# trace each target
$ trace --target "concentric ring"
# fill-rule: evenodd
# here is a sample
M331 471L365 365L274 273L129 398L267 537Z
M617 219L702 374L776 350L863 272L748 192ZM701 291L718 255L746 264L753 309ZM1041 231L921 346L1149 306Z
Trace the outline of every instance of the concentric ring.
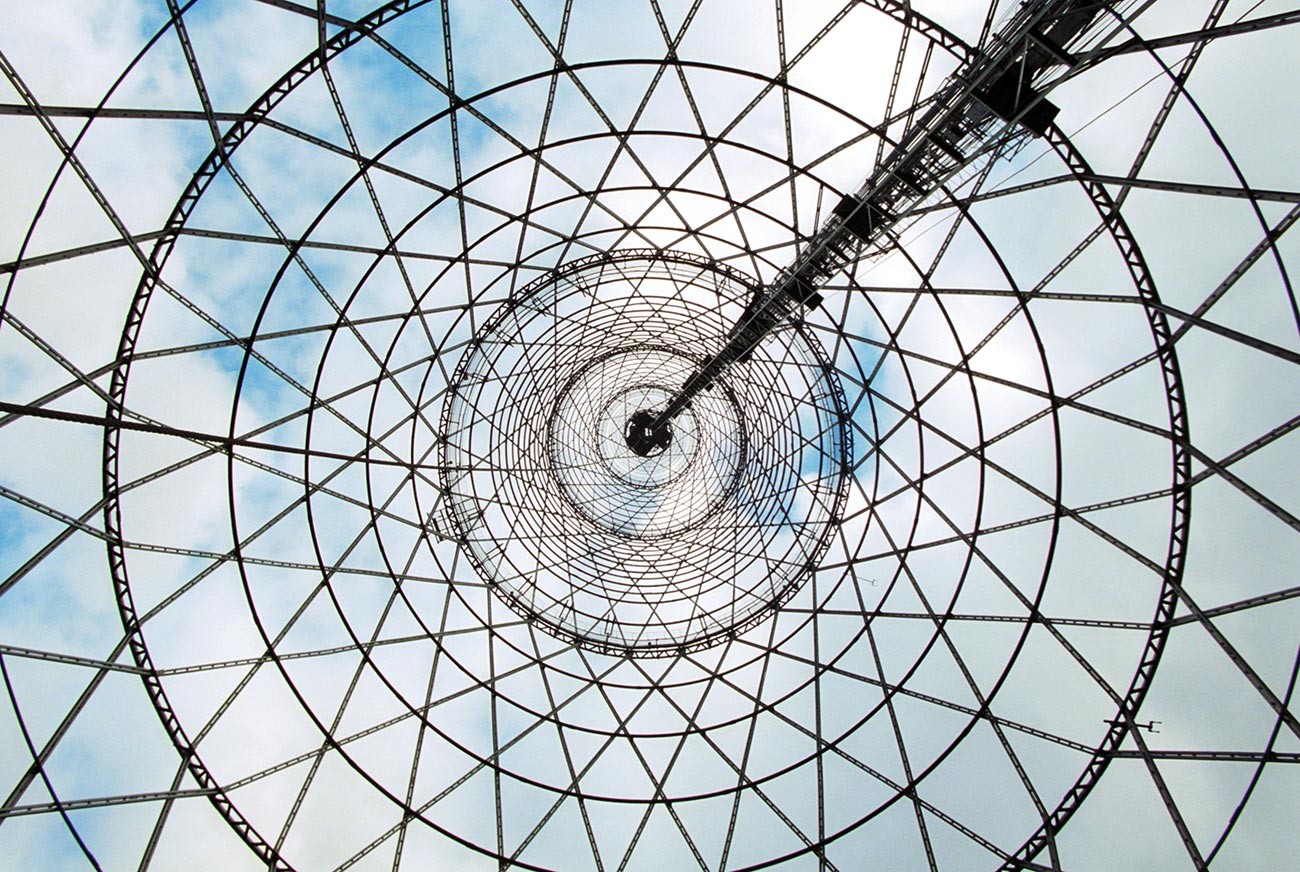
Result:
M746 458L745 425L733 392L724 385L695 409L688 409L673 422L665 448L642 455L629 445L628 432L638 414L661 411L696 366L692 359L666 348L642 347L608 353L573 376L556 401L547 433L553 473L567 502L592 523L628 537L643 539L669 535L694 527L735 493Z
M1061 535L1069 512L1064 483L1086 473L1095 455L1076 446L1064 464L1066 433L1079 422L1047 348L1071 348L1067 337L1045 342L1023 264L1008 263L1010 225L980 220L966 195L945 189L937 208L957 215L932 264L898 238L822 289L833 297L747 362L757 373L727 381L743 414L749 482L736 486L734 503L762 507L729 537L684 543L708 555L703 567L662 548L647 559L643 548L674 541L607 535L615 550L585 549L577 586L565 537L546 527L522 530L539 554L499 546L518 538L502 511L551 518L545 493L508 476L509 500L499 498L492 476L552 469L549 426L559 393L520 390L493 415L484 396L462 404L463 393L499 391L508 373L573 374L605 350L661 345L706 356L742 315L757 282L790 261L821 208L805 197L805 215L787 218L759 191L738 202L731 185L752 172L782 190L822 180L742 141L717 143L700 133L644 131L659 146L686 135L716 156L736 149L738 169L703 190L683 183L653 221L614 209L628 188L611 176L628 137L615 133L566 137L489 164L421 209L347 270L340 301L313 270L305 242L278 258L252 318L230 409L231 434L248 430L259 376L299 383L266 354L270 340L302 331L302 279L331 312L304 393L301 475L302 539L320 582L283 618L283 589L251 546L270 522L241 488L234 455L226 471L243 606L283 683L278 711L320 735L363 784L358 795L481 855L534 868L563 868L567 854L522 836L508 851L476 810L488 771L503 838L508 808L540 793L554 810L582 803L621 822L664 806L698 821L720 819L780 793L803 796L829 772L869 798L832 807L818 785L824 824L784 822L771 841L721 846L720 866L765 866L878 837L900 805L928 813L916 786L934 784L948 805L995 782L1024 799L1040 791L986 706L1000 694L1014 705L1094 665L1047 621L1058 647L1025 663L1046 604L1063 595L1073 613L1080 544ZM995 857L1037 856L1092 788L1125 734L1121 714L1140 705L1163 644L1181 562L1186 472L1166 442L1142 445L1143 429L1124 417L1116 436L1130 450L1147 450L1144 474L1174 481L1149 499L1174 517L1162 562L1123 577L1135 594L1109 606L1142 631L1128 687L1100 678L1075 726L1089 757L1062 765L1048 802L1021 804ZM334 635L331 650L359 652L353 687L371 681L393 724L415 722L422 755L405 783L359 742L378 722L339 740L340 717L284 643L299 626ZM522 167L554 173L592 140L610 142L607 177L477 216L478 234L439 260L422 285L412 280L409 238L440 238L439 222L507 188ZM1084 180L1085 205L1109 216L1101 237L1118 244L1133 300L1122 335L1146 339L1127 361L1157 360L1162 377L1139 388L1142 404L1178 421L1182 408L1172 346L1157 340L1164 318L1126 227L1104 206L1108 192ZM684 70L756 84L853 128L824 158L882 130L774 76L675 60ZM498 342L493 323L545 324L544 317L618 343L594 353L582 341ZM237 129L177 207L182 226L218 171L233 173L232 153L256 125ZM323 232L370 175L362 165L324 200L303 239ZM617 301L660 287L630 325L618 321L627 311L564 276L588 266ZM149 277L140 289L114 376L124 391L146 304L161 286ZM452 114L483 111L471 100L402 130L372 163L394 157ZM415 669L396 666L373 647L393 619L406 623ZM558 235L546 223L586 201L615 219ZM973 274L992 285L996 316L971 311ZM528 274L571 307L525 306ZM417 791L429 747L455 764ZM215 786L210 767L241 765L220 749L190 764ZM586 77L657 65L634 60L568 71ZM124 560L113 563L128 626L135 620ZM274 853L229 802L222 809L253 845ZM453 439L462 408L487 441ZM790 520L838 517L805 541ZM1083 159L1053 130L1060 163L1076 169ZM165 718L182 746L195 712ZM994 740L1004 751L969 763L973 742ZM524 249L501 259L504 229L518 230ZM578 768L573 749L593 736L603 744ZM531 748L542 725L554 729L559 747ZM652 183L630 189L655 203L668 192ZM751 241L777 223L780 241L764 248ZM352 571L390 583L379 589L353 585ZM689 202L713 216L695 223L676 204ZM508 84L518 89L556 74L549 68ZM107 452L116 465L122 429L110 429ZM159 242L159 263L182 244L179 236ZM719 511L683 531L697 534L725 515ZM412 676L441 675L441 696ZM506 456L480 449L501 433ZM802 487L812 477L807 501L780 499ZM528 366L538 349L560 366ZM637 248L657 236L688 244ZM542 465L513 462L534 446ZM842 679L853 691L822 703ZM834 440L857 430L851 453ZM1082 358L1099 380L1117 377ZM897 281L867 280L880 267ZM172 711L159 683L154 703ZM1090 723L1118 723L1097 737ZM1075 212L1076 233L1094 225ZM593 858L609 849L593 834ZM629 766L647 780L625 784ZM448 477L466 474L459 496ZM573 248L598 253L569 261ZM1102 493L1128 493L1129 480Z
M86 0L87 14L31 40L1 36L0 70L14 97L0 112L23 166L7 214L31 217L4 273L0 365L20 378L0 417L0 611L11 792L0 807L5 849L19 866L239 867L253 850L258 868L785 869L909 869L1246 868L1261 852L1293 856L1276 794L1296 764L1294 588L1278 581L1300 557L1288 472L1296 423L1295 173L1250 132L1261 120L1285 142L1289 91L1278 71L1295 15L1168 2L1108 4L1082 33L1071 28L1097 5L1060 3L627 4L394 0L353 21L351 3L169 4ZM966 164L816 283L820 302L731 368L662 431L645 427L744 314L886 165L923 184L951 158ZM1037 121L979 143L964 134L1009 115L1006 92L946 84L1005 49L1056 70ZM936 105L949 107L960 142L895 163ZM127 32L103 27L111 19L149 29L106 96L96 59ZM1006 19L1078 8L1012 46ZM12 14L17 34L44 11ZM81 79L59 57L87 57Z
M696 400L675 422L673 438L662 451L642 456L629 445L627 431L636 414L660 410L710 351L726 342L727 321L755 292L754 281L691 256L658 251L626 251L577 261L531 283L494 312L468 345L449 386L441 420L440 466L444 513L479 574L524 616L562 638L604 653L661 656L697 650L738 634L787 600L809 575L827 546L847 494L851 441L842 390L814 337L799 326L780 331Z

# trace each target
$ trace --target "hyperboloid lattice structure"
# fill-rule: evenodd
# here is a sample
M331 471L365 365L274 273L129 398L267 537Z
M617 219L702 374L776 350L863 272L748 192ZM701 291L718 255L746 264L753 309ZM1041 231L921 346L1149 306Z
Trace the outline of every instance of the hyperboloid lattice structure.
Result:
M1300 725L1294 713L1300 627L1300 307L1297 303L1300 10L1266 0L816 0L393 0L73 0L3 5L0 32L0 866L17 869L1057 870L1286 868L1300 852Z

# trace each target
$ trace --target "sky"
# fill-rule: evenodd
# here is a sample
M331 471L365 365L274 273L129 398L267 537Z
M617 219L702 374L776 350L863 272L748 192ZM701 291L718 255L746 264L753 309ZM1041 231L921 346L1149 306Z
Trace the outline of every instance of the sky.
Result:
M1299 531L1297 203L1294 24L1190 43L1116 54L1066 77L1051 90L1060 138L1019 137L921 201L914 217L823 287L824 302L724 375L725 398L698 405L700 433L745 428L742 473L683 480L709 497L654 542L637 525L680 497L625 476L606 510L642 520L601 525L574 493L618 448L557 474L555 435L586 428L572 386L611 404L654 363L679 376L723 340L749 289L770 281L892 148L924 102L1017 4L919 3L910 29L900 4L504 0L303 5L249 0L0 2L0 294L0 678L0 854L17 869L267 868L324 869L999 869L1033 844L1030 869L1278 869L1296 854ZM597 624L529 613L514 592L546 576L553 601L569 577L626 627L713 610L698 626L738 625L678 651L615 650L573 639ZM1133 29L1100 30L1084 50L1290 13L1284 2L1128 2ZM515 307L558 297L485 367L474 350ZM546 285L553 270L618 249L625 264L586 287ZM464 372L481 373L501 409L463 428ZM730 470L738 442L710 436L711 462ZM606 352L644 363L590 368ZM449 456L475 472L449 478Z

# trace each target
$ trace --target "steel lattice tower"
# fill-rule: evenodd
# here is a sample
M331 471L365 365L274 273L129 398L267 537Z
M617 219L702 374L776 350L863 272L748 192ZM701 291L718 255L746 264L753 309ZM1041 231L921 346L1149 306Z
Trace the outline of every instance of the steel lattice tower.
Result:
M11 4L0 13L0 192L0 679L0 857L18 869L943 869L1280 869L1296 855L1300 553L1300 309L1293 284L1300 182L1287 145L1300 134L1293 84L1300 10L1269 2L1134 0L743 2L739 0L398 0L380 5L329 0L88 0L66 6Z

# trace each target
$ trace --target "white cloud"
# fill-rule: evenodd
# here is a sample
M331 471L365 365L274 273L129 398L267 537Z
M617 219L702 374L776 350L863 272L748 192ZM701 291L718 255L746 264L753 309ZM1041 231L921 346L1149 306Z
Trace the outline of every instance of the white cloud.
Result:
M126 539L199 553L127 552L134 597L143 612L192 581L194 586L144 626L160 669L259 658L278 632L280 654L344 650L284 661L300 700L272 663L167 675L176 715L219 782L251 777L231 798L265 838L276 839L311 764L263 771L317 747L356 674L360 677L335 734L373 785L331 750L287 833L285 852L301 868L334 867L398 824L409 780L430 821L495 852L499 801L503 851L511 855L576 777L586 808L570 797L522 852L522 861L558 868L588 861L585 809L606 867L619 864L647 808L651 812L630 866L694 861L668 805L650 803L656 774L709 869L719 863L735 796L741 796L729 865L762 861L817 837L819 811L832 831L884 807L905 775L895 724L903 739L920 798L1012 852L1036 826L1028 792L986 720L947 754L980 705L961 668L984 695L1006 676L990 706L1046 806L1056 807L1087 759L1033 730L1095 746L1116 706L1052 633L1022 620L1043 583L1041 609L1117 693L1125 693L1147 633L1086 623L1150 621L1160 576L1072 518L1048 522L1058 476L1068 510L1167 487L1171 446L1137 426L1067 406L989 445L986 464L960 455L1049 407L1047 368L1057 397L1082 389L1155 347L1143 309L1135 304L1034 299L971 358L971 368L919 403L1014 308L1015 296L970 297L961 289L1032 289L1100 220L1077 185L1057 185L973 206L986 240L963 228L918 296L952 215L927 216L903 233L907 259L891 252L857 268L865 294L835 289L809 322L837 362L853 413L858 469L845 523L818 573L776 618L690 658L623 660L567 648L493 598L454 543L422 538L437 482L391 469L244 448L261 467L215 455L134 487L120 498ZM604 177L618 142L568 75L560 75L545 161L530 195L536 162L461 106L457 112L467 203L464 229L478 264L464 271L459 203L385 169L370 172L413 287L389 258L308 246L301 257L351 321L443 307L447 311L342 330L257 342L257 352L332 403L259 438L349 454L365 445L353 422L402 460L434 447L447 382L468 339L508 291L533 279L510 262L550 263L560 250L550 233L522 230L523 215L560 234L581 230L598 250L645 212L651 240L692 248L698 226L717 237L699 248L765 277L792 257L789 228L814 229L818 184L805 176L790 204L784 111L777 89L683 180L688 189L650 206L704 148L675 72L669 69L606 183L598 206L579 228L585 195ZM837 108L790 96L794 157L831 189L852 189L870 169L902 28L864 4L791 71L791 83ZM43 105L93 106L165 17L161 4L7 4L0 46ZM234 336L264 332L333 324L337 315L280 245L185 236L163 266L164 279ZM257 129L232 161L283 232L319 244L387 245L353 161L279 130ZM16 271L7 310L83 372L111 363L142 266L122 247ZM1163 720L1153 748L1261 751L1274 715L1196 623L1176 626L1141 719ZM1124 208L1167 304L1192 311L1264 235L1244 200L1135 190ZM1253 184L1291 190L1296 179L1274 144L1286 140L1286 28L1212 44L1190 83ZM363 153L449 188L455 184L447 120L416 131L446 100L374 42L364 39L329 64ZM78 531L3 596L4 644L102 658L122 637L100 539ZM1220 459L1294 415L1294 364L1196 328L1177 344L1197 447ZM178 762L135 676L111 675L48 766L63 799L167 789ZM211 144L201 122L98 119L76 151L131 233L158 230ZM1187 587L1204 607L1286 589L1294 531L1212 476L1196 487ZM238 113L316 45L315 22L266 4L195 4L184 17L216 109ZM709 2L686 34L682 57L736 69L684 68L706 135L722 132L777 70L774 8ZM100 429L24 419L0 428L0 485L73 517L102 499ZM1054 92L1063 124L1100 173L1126 174L1166 83L1120 99L1158 69L1141 55L1111 61ZM1128 860L1175 864L1185 857L1140 761L1118 760L1061 839L1064 867L1087 866L1101 842ZM244 351L229 345L133 361L128 406L172 426L226 433ZM454 4L451 15L461 96L551 68L551 56L510 4ZM60 158L32 117L1 118L4 258L15 258ZM570 64L664 55L664 40L647 4L577 4L563 56ZM1244 790L1241 764L1160 763L1201 847L1214 843ZM181 799L164 829L155 869L186 862L229 869L251 857L203 799ZM1210 311L1211 319L1295 349L1290 305L1271 254ZM93 674L89 668L5 653L20 711L40 743ZM1180 106L1142 171L1150 178L1235 184L1203 124ZM112 106L195 109L198 102L174 33L164 33L109 101ZM1216 621L1279 694L1293 664L1293 612L1285 603ZM66 168L26 255L114 240L116 232ZM75 823L105 868L135 864L157 804L79 811ZM8 324L0 332L0 380L6 400L29 401L75 377ZM1168 547L1172 500L1168 494L1085 517L1158 566ZM1170 426L1164 386L1152 363L1079 401L1160 429ZM1047 287L1048 293L1135 294L1115 243L1106 234ZM0 844L30 866L80 862L56 816L5 820ZM240 391L238 433L304 410L307 400L284 379L253 364ZM536 146L550 76L473 104L525 148ZM200 200L191 228L275 236L225 172ZM643 97L654 67L591 66L575 75L618 126ZM222 337L159 290L145 319L138 349L156 351ZM834 844L833 851L920 850L915 815L904 798ZM275 110L273 118L343 146L341 125L317 73ZM0 515L3 567L13 572L62 526L11 500ZM440 8L430 3L380 33L443 78ZM173 437L124 433L120 480L132 482L200 450ZM1286 434L1232 469L1294 514ZM407 866L479 867L484 859L413 821L403 852ZM1284 823L1253 811L1228 841L1285 857ZM926 812L945 869L991 860L980 847ZM990 176L1013 184L1064 170L1034 143ZM785 9L789 50L799 50L839 7L803 4ZM1140 22L1149 34L1195 29L1205 11L1162 1ZM988 6L975 2L926 8L968 40L976 39ZM28 759L11 707L2 706L5 784L15 784ZM925 40L913 33L895 105L907 105L917 85ZM243 546L247 565L211 561L312 491L308 501ZM52 406L101 415L104 401L82 386ZM559 40L555 4L528 4L549 40ZM389 640L361 670L352 638ZM955 66L936 50L923 93ZM388 837L367 861L390 868L397 838ZM732 219L722 198L745 199L776 187ZM892 338L868 397L859 381ZM321 577L316 561L340 564L296 619ZM409 422L411 400L425 405L427 422ZM927 610L957 613L941 629ZM57 121L71 140L83 122ZM17 802L44 801L40 784ZM885 700L877 683L904 687Z

